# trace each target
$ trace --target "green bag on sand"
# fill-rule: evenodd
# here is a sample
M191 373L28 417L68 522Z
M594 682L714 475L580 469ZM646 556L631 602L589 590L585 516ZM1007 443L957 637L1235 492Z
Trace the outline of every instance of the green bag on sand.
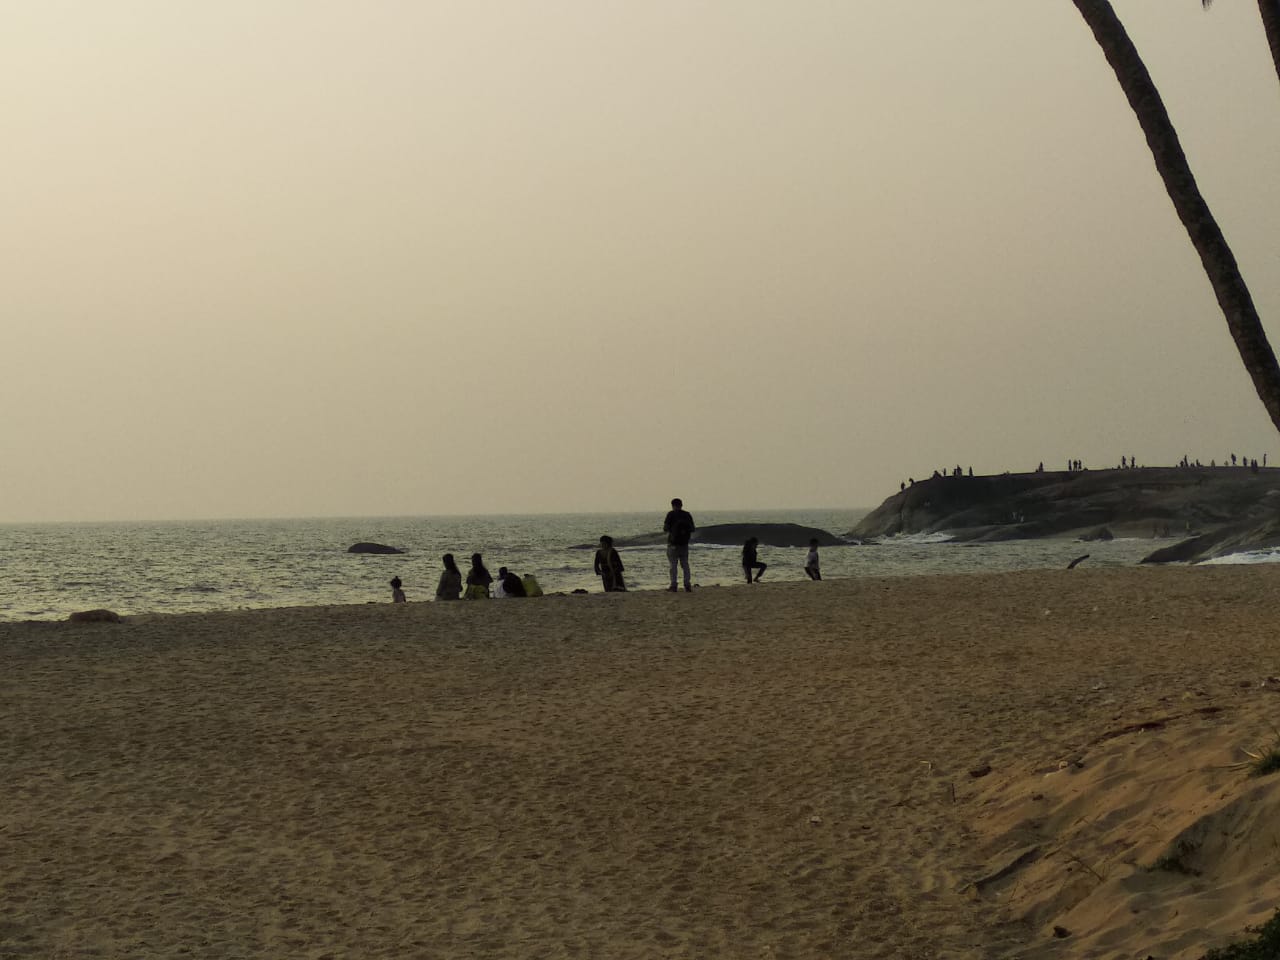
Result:
M527 597L538 597L543 596L543 592L535 576L530 573L521 578Z

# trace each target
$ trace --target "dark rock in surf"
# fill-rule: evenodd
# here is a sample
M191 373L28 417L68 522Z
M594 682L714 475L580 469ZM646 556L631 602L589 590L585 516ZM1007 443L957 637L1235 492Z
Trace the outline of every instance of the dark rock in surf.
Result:
M709 525L697 528L690 542L726 546L741 546L748 537L756 536L763 547L808 547L810 539L816 539L821 547L850 545L851 541L836 536L828 531L791 523L734 523ZM637 547L666 544L666 533L656 532L626 538L614 537L614 547ZM573 549L596 549L599 544L578 544Z
M75 612L69 615L68 620L74 623L108 623L119 624L123 622L122 616L108 609L94 609L86 611Z
M1236 553L1280 550L1280 497L1269 497L1266 505L1270 508L1265 515L1257 515L1203 534L1191 537L1174 545L1157 550L1142 559L1141 563L1158 563L1177 562L1196 563Z
M402 554L406 551L387 545L369 542L363 542L354 544L348 548L347 553L393 555Z
M1113 540L1114 536L1107 527L1103 526L1081 534L1078 539L1083 542L1107 542Z
M728 546L741 545L749 537L757 537L761 546L776 547L807 547L811 539L816 539L820 547L847 545L848 541L844 540L825 530L791 523L733 523L712 525L700 528L694 533L693 542L697 542Z

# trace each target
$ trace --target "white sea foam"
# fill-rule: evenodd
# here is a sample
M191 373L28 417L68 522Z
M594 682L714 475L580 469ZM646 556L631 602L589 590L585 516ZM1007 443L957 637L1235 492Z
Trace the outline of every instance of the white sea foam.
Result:
M900 534L879 538L877 542L883 545L908 545L935 544L951 542L955 538L950 534L939 532L928 534Z
M1229 554L1204 561L1199 565L1235 565L1273 563L1280 563L1280 547L1266 550L1245 551Z

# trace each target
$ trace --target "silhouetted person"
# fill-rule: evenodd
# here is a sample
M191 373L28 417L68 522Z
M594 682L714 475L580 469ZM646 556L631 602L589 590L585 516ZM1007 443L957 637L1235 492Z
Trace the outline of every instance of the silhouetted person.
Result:
M489 587L493 581L493 577L485 567L480 553L474 553L471 559L472 565L466 576L466 585L465 598L470 600L479 599L486 599L490 598Z
M397 576L390 581L390 585L392 589L393 603L402 603L406 602L406 597L402 587L402 580Z
M811 580L818 581L822 579L820 570L819 543L815 537L809 540L809 548L806 557L804 570Z
M501 595L507 598L525 598L527 593L521 578L506 567L500 567L498 582L501 587Z
M742 554L742 565L746 579L748 583L758 582L767 568L766 564L758 560L757 549L759 541L757 537L750 537L744 543ZM753 581L753 570L755 572Z
M461 597L463 584L462 575L452 554L445 554L442 559L444 568L439 580L436 592L436 600L457 600Z
M596 575L601 577L604 592L626 592L623 574L625 568L618 552L614 547L612 537L605 535L600 537L600 546L595 555L594 568Z
M683 584L686 592L692 592L691 577L688 553L690 539L696 528L692 516L683 509L682 501L678 498L671 500L671 508L664 521L663 530L667 535L667 555L670 566L670 581L669 592L677 592L677 563L681 567L683 574Z

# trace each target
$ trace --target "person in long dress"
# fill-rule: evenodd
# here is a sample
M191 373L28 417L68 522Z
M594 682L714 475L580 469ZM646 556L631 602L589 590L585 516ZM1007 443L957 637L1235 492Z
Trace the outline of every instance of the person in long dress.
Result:
M462 575L452 554L445 554L442 559L444 568L439 581L436 593L436 600L459 600L462 594Z
M466 590L464 595L465 599L486 599L490 598L489 588L493 581L492 576L483 564L481 553L474 553L471 559L472 565L466 576Z

